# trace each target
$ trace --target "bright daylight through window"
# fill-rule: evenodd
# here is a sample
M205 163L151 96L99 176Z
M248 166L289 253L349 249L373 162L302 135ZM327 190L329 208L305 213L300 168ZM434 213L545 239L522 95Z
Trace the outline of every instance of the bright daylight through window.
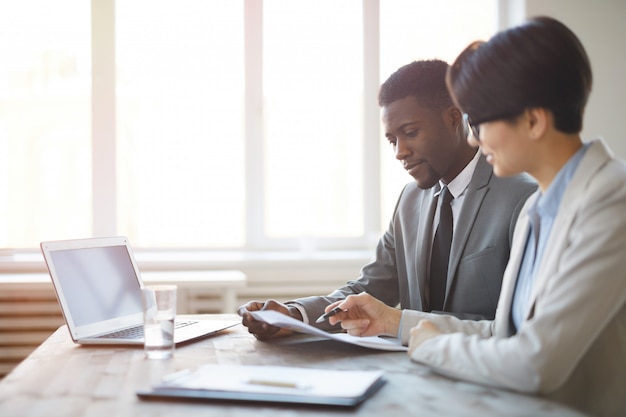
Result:
M377 86L399 67L415 59L440 58L451 61L470 40L488 38L497 28L496 0L299 0L183 0L86 1L82 0L22 0L0 4L0 248L35 249L40 241L106 235L127 235L136 248L269 249L361 249L370 247L387 225L399 192L410 178L401 168L381 135L376 98ZM469 8L483 10L468 20ZM92 7L109 9L112 13L93 12ZM91 126L105 126L109 131L93 130Z

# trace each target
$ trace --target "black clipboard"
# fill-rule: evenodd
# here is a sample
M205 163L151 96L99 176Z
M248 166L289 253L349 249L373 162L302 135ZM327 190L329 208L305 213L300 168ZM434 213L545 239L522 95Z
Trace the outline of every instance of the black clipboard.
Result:
M187 400L213 402L217 401L236 402L242 404L271 403L344 407L356 407L380 389L387 382L381 371L342 371L302 368L267 366L222 365L206 365L195 370L188 370L166 377L163 382L147 390L136 391L137 396L143 400ZM227 381L220 387L216 379L228 378L239 373L249 375L248 378L268 378L269 385L244 383L231 385ZM305 384L309 381L311 386L297 387L277 386L283 382L272 385L272 378L275 382L282 375L288 377L297 374ZM320 388L321 382L326 377L338 387L344 386L344 392L327 392ZM208 378L203 382L203 375Z

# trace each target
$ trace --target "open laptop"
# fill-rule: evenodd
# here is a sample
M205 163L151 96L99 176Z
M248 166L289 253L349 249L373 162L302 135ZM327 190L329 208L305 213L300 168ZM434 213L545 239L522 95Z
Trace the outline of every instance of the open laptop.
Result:
M143 345L143 313L141 289L143 284L129 241L126 237L96 238L42 242L40 246L66 323L74 342L80 344L116 344ZM222 320L200 319L177 315L174 335L175 343L179 344L211 335L238 324L239 320Z

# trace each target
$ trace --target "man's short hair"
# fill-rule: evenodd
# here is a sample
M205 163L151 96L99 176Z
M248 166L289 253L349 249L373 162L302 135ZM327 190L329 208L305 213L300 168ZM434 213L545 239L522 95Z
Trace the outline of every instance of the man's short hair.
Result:
M378 102L380 107L386 106L396 101L410 96L415 97L422 106L434 109L441 109L453 106L453 102L446 85L445 78L449 66L445 61L435 59L431 60L425 60L415 61L400 68L391 75L381 86L378 97Z

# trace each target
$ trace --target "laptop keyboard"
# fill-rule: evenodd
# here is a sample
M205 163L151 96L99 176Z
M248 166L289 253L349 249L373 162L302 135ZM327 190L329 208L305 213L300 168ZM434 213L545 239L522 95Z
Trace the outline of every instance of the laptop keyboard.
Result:
M143 326L137 326L101 335L96 338L104 338L125 339L139 339L143 338L144 334Z
M133 327L109 333L98 336L95 338L112 339L140 339L144 337L144 332L143 325L139 325ZM183 321L176 321L175 325L175 329L179 329L193 324L198 321L192 320L185 320Z

